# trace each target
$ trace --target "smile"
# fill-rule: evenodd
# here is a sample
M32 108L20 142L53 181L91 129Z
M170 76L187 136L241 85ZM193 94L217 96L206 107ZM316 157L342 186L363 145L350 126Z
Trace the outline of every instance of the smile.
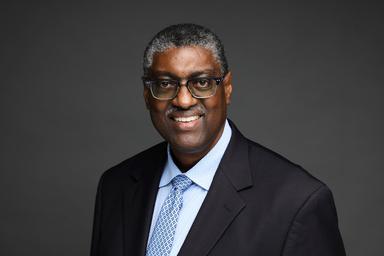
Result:
M177 122L181 122L186 123L194 121L200 118L202 116L196 115L195 116L185 117L174 117L173 120Z

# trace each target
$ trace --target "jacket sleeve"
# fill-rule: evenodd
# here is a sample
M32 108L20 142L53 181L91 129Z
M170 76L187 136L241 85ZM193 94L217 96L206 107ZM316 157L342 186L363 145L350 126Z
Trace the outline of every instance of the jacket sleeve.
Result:
M287 256L346 256L342 239L339 231L337 215L332 194L330 190L324 185L312 194L306 201L295 216L288 233L282 255Z
M101 226L102 206L102 190L103 180L104 174L100 179L98 186L96 197L95 207L94 211L93 230L92 235L91 246L91 250L90 255L92 256L96 256L100 255L99 248L100 239L101 235Z

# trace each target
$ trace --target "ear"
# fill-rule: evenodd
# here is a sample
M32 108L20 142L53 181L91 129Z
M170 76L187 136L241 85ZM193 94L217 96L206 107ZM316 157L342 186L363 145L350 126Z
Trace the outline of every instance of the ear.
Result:
M225 96L227 105L229 105L231 103L232 87L232 73L229 71L225 77L223 81L223 84Z
M144 86L143 95L145 101L146 107L149 111L150 108L149 99L149 97L151 97L150 93L150 89L146 86Z

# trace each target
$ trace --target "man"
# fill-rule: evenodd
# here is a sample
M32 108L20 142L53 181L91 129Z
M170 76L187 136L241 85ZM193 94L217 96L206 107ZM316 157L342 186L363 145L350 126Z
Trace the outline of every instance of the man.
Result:
M284 255L322 255L345 255L343 244L338 228L336 212L331 192L325 184L313 177L304 170L275 153L245 138L227 117L227 107L230 102L232 90L231 77L221 42L209 29L193 24L180 24L165 28L154 37L146 48L144 56L144 99L154 125L165 141L123 162L104 173L99 184L96 203L91 255L113 256L134 255L188 255L192 256L217 255L261 255L265 256Z

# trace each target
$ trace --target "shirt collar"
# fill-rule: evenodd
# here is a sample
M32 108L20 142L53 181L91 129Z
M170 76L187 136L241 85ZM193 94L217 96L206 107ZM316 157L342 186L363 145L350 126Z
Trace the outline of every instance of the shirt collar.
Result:
M208 190L212 182L215 173L217 169L223 155L229 143L231 137L232 131L229 124L226 119L223 132L219 140L213 148L197 163L189 170L184 174L189 178L197 185L204 189L204 190ZM167 150L167 162L160 181L159 187L163 187L168 185L175 176L182 174L182 173L173 161L172 156L170 152L170 147L168 143Z

